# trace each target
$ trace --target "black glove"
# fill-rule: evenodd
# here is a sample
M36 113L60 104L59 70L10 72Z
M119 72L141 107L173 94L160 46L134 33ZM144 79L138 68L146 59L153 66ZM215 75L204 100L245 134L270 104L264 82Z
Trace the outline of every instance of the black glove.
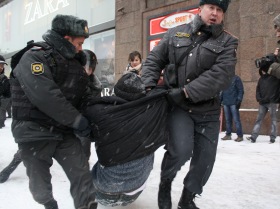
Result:
M186 96L182 88L173 88L169 90L168 96L168 100L178 105L182 104L183 102L187 100Z
M81 116L79 115L75 121L73 125L74 130L74 134L79 137L89 137L91 132L91 128L90 127L87 119L83 116Z
M79 130L75 129L74 132L74 133L79 139L81 137L92 138L91 135L91 129L89 125L87 128L83 130Z
M237 101L236 108L238 110L239 110L241 105L241 101Z

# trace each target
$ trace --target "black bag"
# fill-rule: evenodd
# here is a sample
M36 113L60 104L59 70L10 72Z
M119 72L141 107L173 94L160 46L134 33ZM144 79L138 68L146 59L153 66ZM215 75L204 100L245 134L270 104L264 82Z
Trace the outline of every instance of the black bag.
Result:
M34 40L32 40L28 42L27 43L26 47L25 47L12 56L11 61L11 66L12 70L11 73L11 77L14 77L13 72L13 71L19 62L21 58L24 54L25 52L36 46L39 47L43 48L44 50L48 50L52 49L51 46L48 45L44 42L34 42ZM53 66L55 65L53 60L52 58L51 65L49 66ZM48 61L50 60L48 59L47 59Z

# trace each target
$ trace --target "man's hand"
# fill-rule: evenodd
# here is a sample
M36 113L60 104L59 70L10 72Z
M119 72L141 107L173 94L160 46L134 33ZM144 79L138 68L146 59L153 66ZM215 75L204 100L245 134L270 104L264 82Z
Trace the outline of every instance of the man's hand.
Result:
M76 119L73 125L74 130L74 134L79 137L89 137L91 132L91 128L90 128L88 120L83 116L81 115L79 115Z
M168 99L172 102L176 104L180 104L186 100L186 96L184 91L183 88L172 88L171 90L170 88L168 95Z

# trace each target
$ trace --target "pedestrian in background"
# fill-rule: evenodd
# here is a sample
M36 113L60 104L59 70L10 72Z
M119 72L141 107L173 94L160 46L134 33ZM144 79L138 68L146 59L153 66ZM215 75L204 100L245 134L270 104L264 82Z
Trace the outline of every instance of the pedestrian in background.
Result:
M161 41L150 53L144 63L142 69L142 79L148 92L157 85L162 69L165 69L165 80L164 84L170 88L168 95L171 107L168 119L169 139L166 145L166 152L162 161L161 174L158 196L158 205L160 209L172 209L171 192L171 185L177 173L186 162L191 158L190 168L184 180L184 186L178 206L181 209L194 209L198 208L194 202L195 195L203 193L203 188L210 176L214 165L216 154L219 135L220 123L219 119L220 113L220 100L219 96L220 92L229 86L235 73L235 66L237 61L236 52L239 40L224 30L223 20L230 1L228 0L200 0L199 5L199 11L192 22L188 24L184 24L168 30Z
M232 123L234 120L236 131L237 137L234 141L239 142L243 141L243 137L242 124L240 120L240 116L239 111L240 107L243 97L244 93L244 89L242 81L238 75L235 75L229 88L221 92L221 103L223 106L226 122L226 135L221 139L224 140L231 140L232 128Z
M5 65L7 65L3 56L1 54L0 56L0 129L4 127L5 127L6 113L7 106L9 105L10 97L11 97L10 84L9 80L5 74Z
M272 62L271 60L271 63L266 63L268 64L261 65L259 70L260 76L256 89L256 99L259 104L259 108L257 118L251 134L252 135L246 138L251 141L253 143L255 143L259 134L260 130L263 120L269 110L271 123L270 139L270 143L274 143L277 136L277 120L276 113L280 99L280 80L275 77L271 75L267 74L269 67Z
M142 57L140 53L141 52L135 51L134 51L130 53L128 58L128 62L129 62L126 68L124 73L130 72L134 72L138 75L141 76L142 66Z

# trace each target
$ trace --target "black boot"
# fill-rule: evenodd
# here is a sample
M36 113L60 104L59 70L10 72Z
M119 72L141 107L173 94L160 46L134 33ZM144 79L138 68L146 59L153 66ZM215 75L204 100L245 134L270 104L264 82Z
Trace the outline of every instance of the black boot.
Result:
M171 195L171 187L172 181L168 179L161 179L160 185L159 186L158 199L158 203L159 209L170 209L172 208Z
M195 196L195 193L193 193L189 191L184 187L180 200L178 205L178 209L199 209L195 204L193 200L194 200Z
M58 209L58 207L57 203L54 199L52 200L51 200L48 202L44 204L45 208L46 209Z
M4 183L8 179L10 175L17 167L22 161L20 158L16 157L14 157L11 163L5 168L1 171L0 176L0 183Z

